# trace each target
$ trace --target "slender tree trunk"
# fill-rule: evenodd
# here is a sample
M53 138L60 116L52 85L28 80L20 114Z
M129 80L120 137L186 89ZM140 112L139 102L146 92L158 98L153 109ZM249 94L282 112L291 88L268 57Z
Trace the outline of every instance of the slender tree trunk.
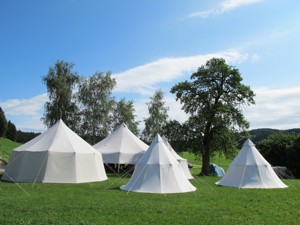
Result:
M202 167L201 171L199 175L208 175L210 163L210 156L209 151L205 149L202 154Z
M199 175L210 175L208 174L209 172L210 160L211 144L212 136L210 131L211 129L211 123L208 123L206 126L203 139L203 144L204 148L202 152L202 167L201 171Z

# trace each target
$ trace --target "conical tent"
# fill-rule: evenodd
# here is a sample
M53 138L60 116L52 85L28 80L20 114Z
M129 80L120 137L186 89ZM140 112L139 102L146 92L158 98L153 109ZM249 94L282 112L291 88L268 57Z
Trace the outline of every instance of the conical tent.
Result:
M123 190L131 191L135 192L158 193L178 193L195 191L196 189L189 181L184 174L180 164L178 162L168 149L161 137L157 133L157 136L153 140L149 148L143 156L137 163L135 166L135 169L131 178L127 184L120 187Z
M187 159L185 159L178 155L174 149L172 147L168 141L168 139L164 136L161 138L165 141L164 142L172 154L180 164L185 175L188 179L192 179L194 178L190 172L189 168L188 167L188 163Z
M227 171L221 180L216 183L217 185L224 186L243 188L284 188L288 187L278 178L271 166L263 157L256 148L249 138L247 139L239 153L232 162L229 167Z
M101 154L71 130L60 120L54 125L42 134L13 150L4 174L2 180L18 182L33 182L56 183L75 183L90 182L106 180L107 178L104 167Z
M102 154L103 160L104 163L113 164L135 164L145 152L149 146L144 143L129 130L127 126L123 122L123 124L119 126L116 130L107 137L93 146L94 148Z

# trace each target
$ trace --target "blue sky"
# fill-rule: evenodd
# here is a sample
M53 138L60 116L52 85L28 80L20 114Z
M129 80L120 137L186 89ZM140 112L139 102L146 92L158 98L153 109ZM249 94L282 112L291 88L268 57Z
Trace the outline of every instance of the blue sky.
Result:
M224 57L228 64L238 68L243 78L243 83L250 86L256 94L256 105L244 108L244 113L250 124L250 129L259 128L273 128L284 129L300 127L300 43L300 1L296 0L188 0L184 1L174 0L138 0L112 0L108 1L88 0L0 0L1 47L0 52L0 104L7 118L13 122L18 129L40 131L46 129L40 119L43 114L43 106L47 99L46 87L42 82L42 77L48 73L49 67L54 65L57 60L63 60L75 64L74 71L83 76L93 75L97 71L111 71L118 82L113 94L118 99L124 97L128 100L134 100L137 120L142 121L147 115L146 103L159 87L165 92L165 100L170 109L169 116L182 122L188 117L180 110L181 107L169 90L174 85L189 78L194 71L212 57Z

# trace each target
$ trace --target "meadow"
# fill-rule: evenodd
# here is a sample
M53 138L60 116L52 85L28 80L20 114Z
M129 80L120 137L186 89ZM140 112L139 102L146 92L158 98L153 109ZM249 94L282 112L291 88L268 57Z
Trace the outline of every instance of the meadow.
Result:
M74 184L14 183L0 182L0 224L300 224L300 180L283 180L289 187L285 189L241 189L215 186L215 182L220 178L214 177L202 177L196 176L191 182L198 189L194 192L177 194L150 194L121 191L119 187L127 182L129 178L122 178L109 174L108 180L101 182Z
M215 186L215 182L220 178L212 177L197 176L200 171L200 160L190 153L182 153L194 166L191 171L195 178L190 181L198 189L194 192L175 194L150 194L121 191L119 187L128 181L130 177L119 177L113 174L108 174L108 180L99 182L76 184L13 183L5 182L0 182L0 224L102 224L300 224L300 179L283 180L290 187L283 189L241 189ZM212 161L226 168L232 160L221 157L214 157Z
M9 156L11 151L15 148L16 148L22 144L20 144L18 143L10 140L6 138L0 138L0 157L2 156L5 161L8 161Z

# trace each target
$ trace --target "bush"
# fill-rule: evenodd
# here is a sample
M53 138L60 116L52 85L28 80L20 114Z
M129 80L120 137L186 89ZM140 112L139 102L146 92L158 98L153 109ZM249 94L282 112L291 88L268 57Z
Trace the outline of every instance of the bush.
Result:
M299 162L300 156L300 135L294 142L293 148L288 152L287 157L287 167L290 168L295 176L295 177L300 178L300 160Z
M257 148L268 162L273 166L285 166L289 168L294 174L297 178L300 175L299 164L296 159L299 159L300 145L300 136L298 135L289 134L285 132L276 132L265 139L256 144Z

